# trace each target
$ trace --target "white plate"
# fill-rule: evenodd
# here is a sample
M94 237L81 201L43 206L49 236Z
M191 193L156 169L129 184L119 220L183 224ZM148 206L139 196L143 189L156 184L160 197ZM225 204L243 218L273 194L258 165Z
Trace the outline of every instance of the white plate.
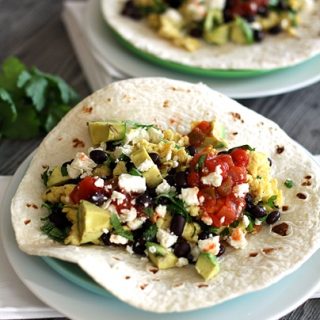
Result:
M223 79L193 76L180 73L154 65L135 56L120 45L114 37L104 21L100 9L100 0L91 0L87 4L84 14L84 22L81 26L90 44L93 54L106 69L108 64L110 64L123 73L131 77L145 77L158 76L165 77L197 83L202 81L212 88L225 94L233 98L254 98L278 94L288 92L302 88L312 84L320 80L320 55L317 56L297 66L268 74L250 78L230 79Z
M320 251L316 252L302 267L282 280L278 283L258 292L248 294L213 307L191 312L170 314L156 314L142 311L129 306L113 298L103 297L90 292L66 280L50 268L41 258L26 255L18 249L11 223L10 214L10 202L31 160L31 155L20 167L12 179L2 203L0 222L2 241L9 260L13 268L22 281L39 299L68 317L79 320L121 319L140 320L176 320L180 319L191 320L198 318L204 320L218 319L223 320L238 319L236 320L277 319L286 314L304 302L315 291L320 280Z

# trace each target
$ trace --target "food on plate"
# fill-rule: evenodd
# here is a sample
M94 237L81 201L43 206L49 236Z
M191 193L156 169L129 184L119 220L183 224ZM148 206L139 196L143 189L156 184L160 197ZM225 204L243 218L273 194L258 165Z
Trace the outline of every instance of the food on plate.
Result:
M98 283L120 299L136 307L155 312L170 312L191 310L213 305L251 291L261 289L277 281L300 266L319 246L319 169L304 149L294 142L274 123L205 86L158 78L123 80L98 91L75 107L45 139L39 147L12 201L12 221L20 248L28 254L49 256L76 263Z
M128 48L135 48L134 52L151 59L155 62L168 61L184 66L209 70L224 69L242 70L269 70L291 66L307 59L319 53L320 43L319 33L320 29L319 17L320 5L319 1L309 0L190 0L179 1L158 0L101 0L102 12L107 23L122 40L126 42Z

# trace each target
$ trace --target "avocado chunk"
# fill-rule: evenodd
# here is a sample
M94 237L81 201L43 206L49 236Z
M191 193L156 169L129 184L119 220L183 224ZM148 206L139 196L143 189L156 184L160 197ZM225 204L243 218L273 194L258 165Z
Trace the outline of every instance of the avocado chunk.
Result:
M204 29L205 33L208 32L212 31L212 29L219 25L221 25L223 22L223 12L221 9L213 8L214 9L210 9L207 14L204 23Z
M146 180L146 184L151 188L155 187L162 182L163 179L160 172L159 168L154 164L153 166L146 171L142 173ZM139 169L139 168L145 161L149 161L153 162L151 158L148 153L144 147L142 147L132 152L132 153L130 157L131 161L134 163L135 167Z
M238 17L237 17L231 27L231 38L232 42L239 44L250 44L254 42L253 30L250 26L248 22L242 18Z
M165 230L169 228L170 228L172 217L173 216L169 213L165 213L167 214L162 218L159 218L156 222L157 227Z
M104 122L100 121L97 121L93 122L89 122L88 125L90 137L93 144L94 145L100 145L100 143L104 142L121 140L125 137L126 131L126 126L125 122L117 121L108 121Z
M201 253L199 256L197 261L195 267L198 273L207 281L214 277L220 270L220 267L218 262L216 256L210 253Z
M101 208L87 201L82 200L79 207L78 212L78 227L80 244L82 244L97 241L103 233L103 229L111 229L110 214L108 211Z
M227 146L227 143L225 139L225 130L224 126L220 123L217 121L215 120L211 122L212 129L211 136L205 137L204 141L202 142L201 147L205 147L209 145L211 145L215 148L223 148Z
M197 242L198 238L198 234L200 233L201 229L199 224L197 223L187 222L184 227L182 235L182 237L188 241L193 242Z
M93 170L93 176L103 177L107 177L111 175L112 171L111 170L108 166L104 164L99 164L101 165L97 165Z
M210 31L205 32L204 37L205 40L209 43L215 44L218 45L222 45L228 42L229 38L229 26L228 24L224 24L224 25L219 26Z
M47 185L49 187L62 185L69 181L71 179L66 171L66 167L64 166L65 167L55 166L48 178Z
M156 243L151 242L147 242L146 244L147 250L147 254L150 260L157 268L162 269L168 269L176 266L178 259L173 253L167 250L167 249Z

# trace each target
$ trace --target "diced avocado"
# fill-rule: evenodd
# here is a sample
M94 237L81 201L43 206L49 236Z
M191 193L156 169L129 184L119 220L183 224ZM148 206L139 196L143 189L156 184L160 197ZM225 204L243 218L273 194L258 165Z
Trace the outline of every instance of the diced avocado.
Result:
M220 9L214 8L216 9L210 9L207 14L204 23L204 29L205 33L208 32L209 32L218 25L222 24L223 20L223 13L221 9Z
M277 12L272 11L271 10L266 18L260 18L258 21L261 25L264 30L267 30L275 26L280 23L280 17Z
M156 222L158 228L164 229L168 229L170 226L172 218L172 215L170 213L166 213L166 214L163 218L159 218Z
M120 140L124 138L126 133L126 126L125 122L117 121L108 121L104 122L100 121L96 121L94 122L89 122L88 124L90 137L93 144L94 145L99 145L103 142Z
M103 164L99 165L96 165L98 166L93 169L93 174L91 175L96 176L103 177L107 177L111 175L111 170L107 165Z
M157 243L147 242L146 246L147 248L147 254L150 260L154 265L160 269L166 269L170 268L175 267L178 260L178 259L173 253L169 251L165 248L158 244Z
M214 277L220 270L219 264L217 260L216 256L210 253L200 253L200 254L196 263L195 267L198 273L207 281Z
M61 185L64 184L71 179L68 175L67 172L66 173L61 170L65 170L66 171L66 168L62 169L62 167L58 166L56 166L52 171L49 177L48 178L47 185L48 187Z
M215 120L211 122L212 130L212 136L206 137L205 138L201 145L201 147L205 147L209 145L211 145L215 148L223 148L227 146L227 143L225 139L225 130L224 126L220 123L217 121Z
M237 17L231 27L231 35L230 35L232 42L239 44L250 44L254 42L253 31L248 22L242 18L238 17Z
M161 183L163 179L160 172L159 168L155 165L148 170L142 173L146 180L147 185L152 188L156 187L157 185ZM130 156L131 160L138 169L143 162L148 161L153 161L144 147L142 147L132 152Z
M205 40L209 43L215 44L218 45L222 45L228 42L229 38L229 26L228 24L224 24L224 25L219 26L210 31L205 32L204 37Z
M78 227L80 244L97 241L103 233L103 229L111 229L110 217L110 213L108 211L101 208L87 201L82 200L79 207L78 212Z
M196 242L198 239L198 234L200 233L201 229L199 224L197 223L188 223L190 222L186 223L183 230L182 237L188 241L192 242Z
M116 165L116 166L113 170L113 175L115 176L119 176L124 173L127 173L126 164L124 161L119 161Z

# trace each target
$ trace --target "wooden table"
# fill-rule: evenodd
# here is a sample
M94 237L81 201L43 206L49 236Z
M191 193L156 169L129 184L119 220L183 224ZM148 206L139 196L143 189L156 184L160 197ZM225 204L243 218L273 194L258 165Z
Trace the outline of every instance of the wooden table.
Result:
M79 92L82 97L89 95L90 91L72 48L65 29L61 20L62 0L22 0L0 0L0 63L8 56L13 55L20 57L28 65L34 65L44 71L60 75ZM320 83L292 93L265 98L242 100L240 102L276 122L294 139L300 143L313 154L320 154ZM41 138L25 141L12 141L0 140L0 175L12 175L20 164L37 145L41 142ZM320 300L314 299L308 301L299 308L282 319L289 320L306 319L320 319Z

